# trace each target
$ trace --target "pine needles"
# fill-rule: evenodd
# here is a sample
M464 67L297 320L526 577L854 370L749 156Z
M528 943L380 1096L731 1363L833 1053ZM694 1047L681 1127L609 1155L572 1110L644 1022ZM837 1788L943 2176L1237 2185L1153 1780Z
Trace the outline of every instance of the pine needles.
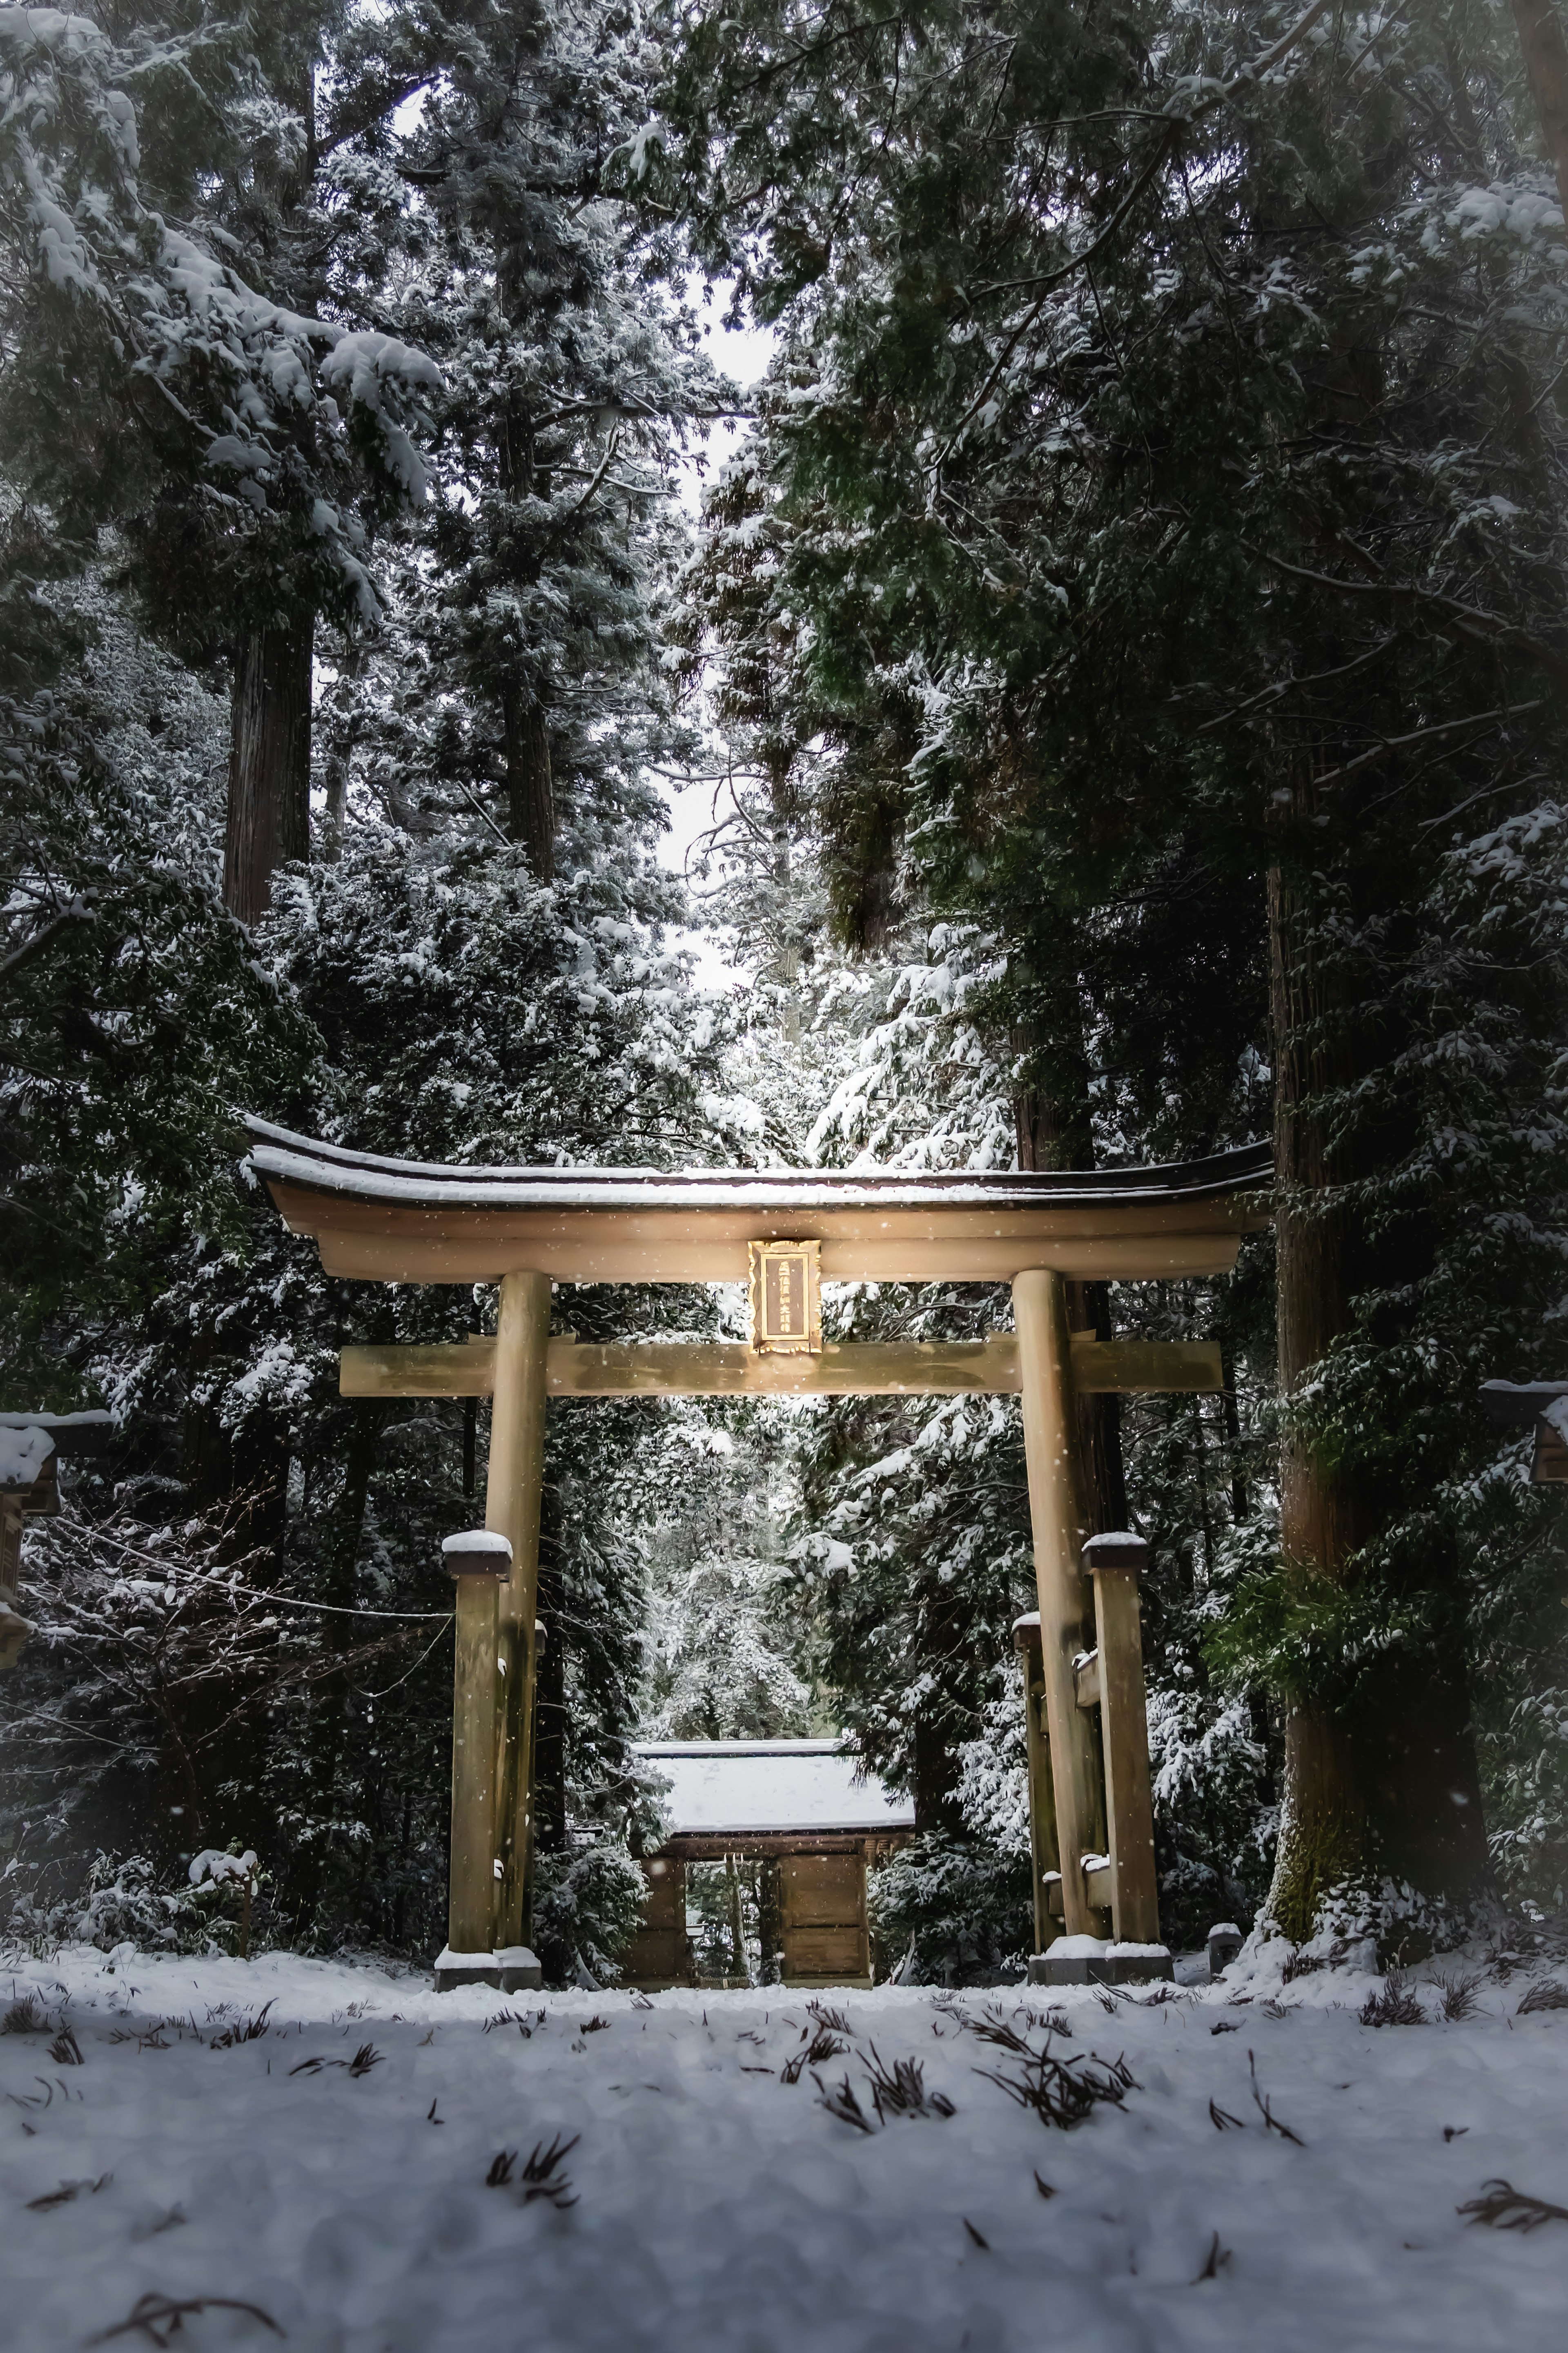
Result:
M271 1999L253 2015L243 2014L211 2040L209 2048L218 2050L236 2047L258 2040L269 2031L268 2014L275 2002Z
M1222 2270L1228 2269L1233 2260L1233 2251L1223 2248L1217 2230L1213 2233L1210 2246L1205 2264L1191 2284L1194 2285L1217 2277Z
M820 2021L814 2031L803 2031L802 2045L780 2069L780 2080L792 2085L798 2083L802 2073L809 2068L813 2073L851 2047L845 2038L848 2031L847 2021L841 2033Z
M51 2021L35 1994L31 1991L13 2000L0 2019L0 2034L40 2034L51 2031Z
M1084 2121L1100 2104L1122 2105L1127 2090L1139 2088L1123 2058L1109 2064L1096 2056L1058 2059L1052 2050L1057 2030L1048 2022L1044 2029L1044 2042L1037 2049L1028 2037L1038 2028L1031 2016L1025 2032L1018 2031L1001 2010L993 2007L977 2018L965 2018L967 2030L1019 2063L1016 2073L980 2068L973 2071L999 2086L1016 2105L1034 2110L1046 2125L1067 2130Z
M1520 2016L1558 2009L1568 2009L1568 1985L1550 1980L1531 1987L1519 2004L1516 2015Z
M1433 1985L1438 1995L1440 2015L1445 2022L1460 2023L1475 2016L1479 2010L1479 1994L1482 1980L1481 1972L1457 1971L1451 1975L1434 1973ZM1564 1994L1564 2003L1568 2006L1568 1993Z
M1391 1965L1386 1973L1382 1989L1368 1996L1360 2011L1362 2024L1379 2028L1398 2025L1418 2025L1426 2023L1426 2014L1418 1997L1410 1985L1405 1971L1396 1965Z
M499 2150L485 2177L486 2187L514 2189L521 2205L542 2200L563 2211L579 2202L571 2179L560 2168L566 2156L578 2145L580 2135L563 2140L556 2134L547 2147L542 2143L536 2144L519 2176L514 2174L518 2152Z
M185 2316L200 2315L210 2309L241 2312L255 2319L280 2338L287 2334L264 2308L245 2300L218 2296L208 2296L178 2300L150 2291L140 2297L126 2319L86 2340L91 2347L135 2333L142 2334L152 2345L164 2348L182 2332Z
M321 2055L311 2055L289 2070L290 2076L301 2074L312 2075L330 2069L345 2069L353 2078L363 2078L383 2061L384 2054L378 2052L373 2043L366 2042L357 2050L352 2061L327 2058Z
M1300 2136L1275 2116L1268 2098L1261 2093L1257 2082L1255 2055L1249 2049L1248 2055L1252 2096L1267 2127L1300 2148L1306 2146Z
M113 2181L113 2174L107 2172L95 2179L87 2179L62 2181L56 2190L27 2201L28 2211L47 2211L73 2201L84 2191L95 2195Z
M1493 2228L1530 2233L1552 2219L1568 2222L1568 2209L1515 2189L1505 2179L1497 2178L1483 2183L1482 2195L1459 2206L1456 2211L1474 2222Z
M869 2077L874 2108L880 2122L886 2123L889 2116L951 2116L954 2112L953 2103L941 2093L926 2094L923 2083L923 2066L916 2059L898 2060L888 2069L872 2043L869 2047Z
M830 2092L822 2083L820 2077L815 2077L818 2086L819 2104L831 2116L865 2134L872 2134L877 2128L862 2108L846 2073L837 2091Z

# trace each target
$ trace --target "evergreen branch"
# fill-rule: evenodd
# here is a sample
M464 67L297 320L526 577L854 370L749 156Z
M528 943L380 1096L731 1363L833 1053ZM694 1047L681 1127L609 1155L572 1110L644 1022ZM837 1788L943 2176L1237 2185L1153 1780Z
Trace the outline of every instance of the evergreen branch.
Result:
M489 813L470 791L465 782L460 777L452 779L475 810L490 828L503 847L509 849L513 846Z
M0 960L0 985L4 983L33 959L58 934L73 923L93 921L92 911L85 898L79 896L68 905L46 921L35 934L20 946Z
M998 281L977 290L984 294L1039 285L1045 291L1092 260L1116 233L1127 213L1141 195L1176 143L1178 136L1205 116L1247 90L1284 58L1337 0L1314 0L1296 24L1268 50L1224 84L1207 92L1195 105L1181 112L1169 110L1156 118L1167 126L1152 157L1107 227L1085 251L1049 274Z
M1564 681L1568 681L1568 658L1513 621L1442 593L1386 580L1380 575L1363 581L1350 580L1292 564L1278 554L1243 539L1239 543L1271 567L1289 576L1343 596L1383 598L1417 613L1441 628L1439 631L1497 646L1510 646ZM1346 552L1366 563L1375 575L1376 569L1360 550L1351 547Z
M1042 302L1035 305L1004 352L991 377L960 425L959 431L985 397L998 372L1020 337L1034 322L1043 303L1043 293L1091 263L1114 237L1129 212L1173 151L1179 132L1185 127L1185 118L1165 117L1165 129L1151 157L1108 225L1085 249L1051 271L988 283L975 290L981 296L1038 286L1042 289Z
M1263 704L1275 702L1295 689L1302 689L1351 676L1380 658L1398 640L1392 637L1350 660L1328 670L1274 681L1257 693L1199 726L1199 734L1214 731L1247 715Z
M372 1609L324 1604L250 1587L234 1585L227 1577L178 1567L182 1577L194 1582L216 1584L232 1597L277 1603L321 1614L402 1620L416 1622L433 1622L438 1616L445 1624L454 1613L387 1611ZM92 1539L106 1543L132 1558L139 1559L166 1577L171 1574L171 1563L141 1551L98 1527L89 1530Z
M618 425L611 433L604 459L582 496L569 512L566 520L573 520L587 507L605 476L618 448L620 431Z
M873 35L902 22L902 11L864 23L853 18L815 43L796 46L793 50L779 56L750 76L739 79L734 86L737 96L761 87L789 68L816 61L846 40L863 35Z
M1443 723L1421 727L1402 736L1378 739L1372 748L1338 767L1313 777L1315 786L1321 786L1344 781L1390 753L1474 728L1485 733L1496 725L1545 707L1546 698L1537 698L1525 702L1504 706Z
M342 145L373 129L418 92L435 85L439 79L439 70L433 67L419 73L406 75L380 90L372 104L355 109L346 109L333 119L314 148L317 163Z

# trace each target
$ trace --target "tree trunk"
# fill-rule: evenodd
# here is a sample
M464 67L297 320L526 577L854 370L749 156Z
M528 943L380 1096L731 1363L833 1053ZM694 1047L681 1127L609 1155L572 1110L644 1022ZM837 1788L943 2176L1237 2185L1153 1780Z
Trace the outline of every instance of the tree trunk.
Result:
M1348 1170L1331 1144L1326 1094L1346 1084L1352 1073L1345 1022L1323 977L1316 945L1317 901L1310 877L1324 849L1320 835L1299 842L1317 800L1310 784L1297 784L1279 820L1268 884L1271 1020L1275 1080L1277 1306L1280 1390L1285 1400L1280 1466L1281 1545L1287 1579L1351 1583L1374 1514L1374 1498L1360 1491L1353 1469L1308 1441L1290 1406L1334 1342L1351 1328L1348 1258L1355 1240L1343 1198ZM1314 1935L1337 1891L1355 1908L1376 1907L1385 1882L1405 1883L1421 1900L1466 1903L1485 1881L1486 1854L1462 1662L1429 1654L1385 1672L1342 1706L1307 1696L1289 1707L1285 1729L1285 1788L1279 1846L1267 1914L1297 1943Z
M268 910L272 872L283 861L308 859L310 845L310 784L313 615L253 632L243 639L237 652L232 701L231 761L225 850L224 902L240 921L252 924Z
M513 682L503 692L504 746L509 802L510 828L512 839L525 848L535 876L543 882L552 879L555 818L551 755L546 715L540 703L527 699L523 688Z
M1564 215L1568 218L1568 46L1552 0L1511 0L1528 81L1542 130L1548 157L1554 169Z

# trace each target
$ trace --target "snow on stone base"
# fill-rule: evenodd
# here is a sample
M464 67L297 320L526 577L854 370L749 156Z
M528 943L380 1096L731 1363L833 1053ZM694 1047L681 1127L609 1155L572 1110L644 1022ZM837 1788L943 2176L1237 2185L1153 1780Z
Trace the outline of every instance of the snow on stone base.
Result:
M444 1947L434 1966L435 1989L441 1993L469 1986L487 1986L504 1992L542 1988L542 1966L531 1947L520 1945L471 1954Z
M494 1951L467 1952L455 1950L448 1946L444 1947L434 1964L434 1979L437 1991L445 1992L469 1986L486 1986L500 1990L500 1963Z
M1030 1983L1064 1985L1125 1984L1173 1979L1173 1960L1164 1945L1100 1939L1087 1934L1058 1936L1045 1953L1031 1957L1027 1967Z
M542 1964L533 1951L526 1946L519 1945L497 1949L495 1958L500 1973L500 1985L502 1992L542 1989L543 1981Z

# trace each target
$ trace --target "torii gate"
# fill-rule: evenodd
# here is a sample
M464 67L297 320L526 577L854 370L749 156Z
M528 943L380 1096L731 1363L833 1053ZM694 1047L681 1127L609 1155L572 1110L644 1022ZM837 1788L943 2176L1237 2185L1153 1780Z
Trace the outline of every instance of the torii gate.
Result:
M1136 1593L1101 1609L1107 1645L1087 1696L1084 1664L1098 1648L1074 1407L1077 1394L1220 1388L1217 1345L1102 1342L1068 1329L1066 1282L1177 1279L1229 1271L1243 1232L1268 1222L1256 1198L1273 1179L1266 1144L1186 1165L1081 1173L933 1174L496 1167L423 1165L344 1150L251 1119L253 1162L289 1230L314 1238L328 1275L383 1282L500 1285L497 1335L455 1345L344 1349L340 1388L352 1396L492 1398L485 1528L505 1544L466 1552L458 1578L448 1936L437 1982L527 1982L538 1967L528 1949L538 1550L546 1400L596 1396L1019 1393L1023 1410L1056 1835L1037 1820L1036 1861L1050 1843L1063 1860L1059 1896L1068 1936L1092 1935L1105 1875L1116 1939L1158 1942L1146 1740L1120 1738L1106 1865L1104 1763L1089 1709L1142 1683ZM750 1343L580 1345L549 1335L551 1282L716 1282L752 1281ZM824 1345L817 1303L820 1281L1011 1282L1016 1332L970 1343Z

